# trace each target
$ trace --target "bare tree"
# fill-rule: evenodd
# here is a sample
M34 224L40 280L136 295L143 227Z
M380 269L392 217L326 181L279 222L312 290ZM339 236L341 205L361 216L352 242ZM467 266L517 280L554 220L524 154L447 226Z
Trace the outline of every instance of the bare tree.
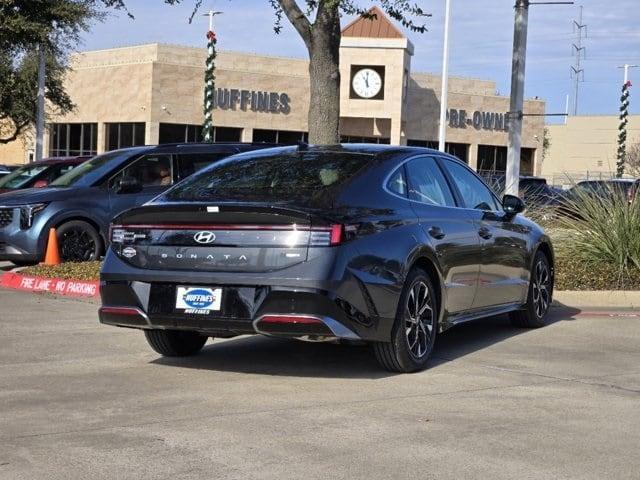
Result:
M640 177L640 141L632 145L627 149L625 161L627 174L628 173L636 177Z

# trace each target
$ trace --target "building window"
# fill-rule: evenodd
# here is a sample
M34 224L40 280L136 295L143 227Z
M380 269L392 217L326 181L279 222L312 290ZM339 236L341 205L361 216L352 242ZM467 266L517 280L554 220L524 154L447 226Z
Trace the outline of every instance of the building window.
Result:
M134 123L131 122L127 123L106 123L106 151L135 146L140 146L145 144L145 123L141 122Z
M159 144L176 143L181 143L202 142L202 125L160 123L159 130ZM214 142L240 142L242 135L242 128L228 127L214 127Z
M50 125L49 156L54 157L71 156L94 155L97 153L97 123L55 123Z
M353 136L347 136L343 135L341 138L341 143L362 143L385 144L390 144L390 138L378 137Z
M535 149L522 147L521 149L520 172L521 175L534 175L534 167Z
M507 151L507 147L501 146L478 145L478 155L477 168L478 172L488 173L495 172L506 172Z
M242 133L243 129L234 127L214 127L214 142L240 142L242 137Z
M487 173L498 172L502 173L506 172L507 156L507 147L501 146L478 145L478 171ZM529 148L521 148L520 171L521 175L533 175L535 153L535 149Z
M159 128L159 144L195 142L201 141L201 136L202 128L200 125L178 124L160 123Z
M468 160L469 144L457 143L445 142L445 152L458 158L468 164ZM428 148L436 150L439 148L439 143L436 141L422 140L410 139L406 142L408 146L414 146Z
M308 142L308 133L301 131L271 130L261 129L253 129L253 142L262 143L291 144L296 144L299 142Z

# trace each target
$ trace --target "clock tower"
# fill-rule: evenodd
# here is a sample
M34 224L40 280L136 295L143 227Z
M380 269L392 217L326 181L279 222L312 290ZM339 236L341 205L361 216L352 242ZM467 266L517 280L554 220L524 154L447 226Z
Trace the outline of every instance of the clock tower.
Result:
M340 51L341 95L341 133L344 137L373 139L398 145L407 143L404 131L406 101L413 45L377 6L369 10L370 18L358 18L343 29Z

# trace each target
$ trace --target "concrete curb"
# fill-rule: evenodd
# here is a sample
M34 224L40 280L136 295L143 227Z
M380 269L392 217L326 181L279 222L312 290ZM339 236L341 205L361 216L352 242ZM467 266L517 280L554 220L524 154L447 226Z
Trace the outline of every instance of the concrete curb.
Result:
M76 297L97 297L99 294L99 281L67 280L63 279L24 275L14 272L6 272L0 276L0 287L33 292L47 292L65 296Z
M635 309L640 310L640 291L554 291L554 297L553 306L562 306L578 308L595 308L602 309L606 308L629 309Z

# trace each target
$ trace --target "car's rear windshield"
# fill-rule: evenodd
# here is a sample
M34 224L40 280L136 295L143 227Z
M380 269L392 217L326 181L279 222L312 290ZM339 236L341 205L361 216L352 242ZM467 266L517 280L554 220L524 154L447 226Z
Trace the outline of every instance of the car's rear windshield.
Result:
M309 151L272 154L246 154L217 163L180 183L166 193L163 198L170 201L236 201L282 203L296 202L305 205L320 205L329 203L337 191L356 175L370 159L371 155L347 152L313 152Z
M95 157L85 162L74 168L54 181L48 186L52 187L67 187L71 186L88 174L100 168L112 159L123 154L119 150L114 152L106 153Z
M51 166L47 164L42 164L38 165L26 165L19 168L7 175L2 177L0 180L0 189L16 189L20 188L29 182L33 178L41 173Z

